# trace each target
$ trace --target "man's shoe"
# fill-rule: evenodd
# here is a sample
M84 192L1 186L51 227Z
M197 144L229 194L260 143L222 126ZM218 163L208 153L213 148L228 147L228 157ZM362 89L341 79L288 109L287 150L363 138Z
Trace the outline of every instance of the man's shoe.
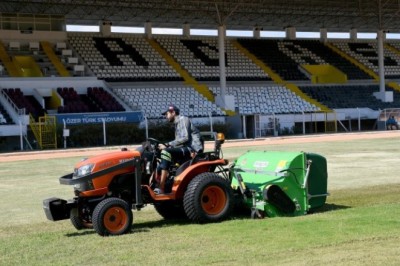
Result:
M164 194L164 193L161 189L157 188L155 188L154 191L155 194L160 195L160 194Z

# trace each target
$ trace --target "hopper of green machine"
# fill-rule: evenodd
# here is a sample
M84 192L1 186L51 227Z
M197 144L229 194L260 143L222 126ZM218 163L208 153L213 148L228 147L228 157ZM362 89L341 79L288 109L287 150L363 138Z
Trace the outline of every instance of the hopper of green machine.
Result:
M232 188L240 195L245 206L251 209L251 214L252 218L257 218L283 216L295 216L304 215L311 212L324 205L328 196L327 187L327 162L326 158L318 154L302 152L262 151L249 151L235 160L230 170Z

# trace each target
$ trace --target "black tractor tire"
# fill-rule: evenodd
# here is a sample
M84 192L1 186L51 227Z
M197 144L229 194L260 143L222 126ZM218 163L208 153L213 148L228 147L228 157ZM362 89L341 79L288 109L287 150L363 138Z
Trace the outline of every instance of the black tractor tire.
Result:
M180 201L160 201L162 202L158 202L154 203L154 207L157 212L165 219L168 220L172 220L183 219L187 218L183 207L183 203Z
M70 220L72 224L75 228L75 229L80 230L85 229L89 229L93 228L92 224L84 221L79 217L78 210L77 208L72 208L70 211Z
M228 181L215 173L207 172L198 175L190 182L184 196L184 201L183 199L185 213L190 220L198 223L217 222L227 218L231 213L234 206L233 191Z
M130 231L132 226L133 218L133 214L129 204L125 201L121 199L117 198L107 198L99 203L95 208L93 212L92 219L93 227L98 234L102 236L115 235L121 235L126 233Z

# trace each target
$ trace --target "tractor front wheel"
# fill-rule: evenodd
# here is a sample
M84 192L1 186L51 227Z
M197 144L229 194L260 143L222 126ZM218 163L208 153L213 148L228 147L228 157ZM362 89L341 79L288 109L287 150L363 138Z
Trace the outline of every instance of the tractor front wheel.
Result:
M132 226L133 218L132 210L127 202L121 199L117 198L109 198L100 202L94 209L92 219L93 227L98 234L102 236L115 235L119 235L124 234L130 231Z
M233 192L228 181L215 173L206 172L198 175L190 182L184 196L184 209L188 218L193 221L201 223L208 222L215 222L220 221L228 217L232 211L233 207Z
M72 208L70 212L70 220L73 226L78 230L86 229L90 229L93 228L92 224L84 221L79 215L78 210L77 208Z

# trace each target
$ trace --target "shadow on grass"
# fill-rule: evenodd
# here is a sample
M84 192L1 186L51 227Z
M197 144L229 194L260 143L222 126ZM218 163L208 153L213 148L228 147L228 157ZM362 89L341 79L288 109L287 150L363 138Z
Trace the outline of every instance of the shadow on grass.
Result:
M312 210L306 215L309 215L334 211L351 208L350 206L340 205L327 203L322 206L318 208ZM231 214L231 219L251 219L251 209L241 206L238 207L240 208L235 209L232 215ZM287 217L293 217L290 213Z
M173 226L179 226L183 225L192 224L188 219L170 219L166 220L164 219L160 219L162 220L152 221L148 221L144 222L136 223L133 224L133 233L149 232L152 228L168 227Z
M322 213L327 212L334 211L338 210L351 208L350 206L340 205L327 203L322 206L316 209L309 212L311 214Z
M181 225L191 224L192 223L188 220L182 219L177 219L165 220L161 219L161 220L154 221L150 221L135 223L135 221L132 225L132 230L126 234L141 233L146 233L150 232L152 228L157 228ZM77 237L91 235L96 233L94 229L85 229L71 233L68 233L64 236L71 237Z
M72 233L68 233L64 236L70 237L74 237L90 235L97 233L92 229L85 229L83 230L77 231Z
M148 221L136 223L133 223L131 231L127 234L140 233L147 233L151 231L151 229L156 228L166 227L173 226L178 226L192 224L192 222L186 219L169 219L167 220L161 219L154 221ZM309 212L309 214L315 214L345 209L352 208L344 205L330 204L326 204L319 208ZM242 208L238 210L234 210L234 213L226 220L245 219L251 219L251 211L248 209ZM90 235L97 233L92 229L85 229L83 230L66 234L67 237L76 237Z

